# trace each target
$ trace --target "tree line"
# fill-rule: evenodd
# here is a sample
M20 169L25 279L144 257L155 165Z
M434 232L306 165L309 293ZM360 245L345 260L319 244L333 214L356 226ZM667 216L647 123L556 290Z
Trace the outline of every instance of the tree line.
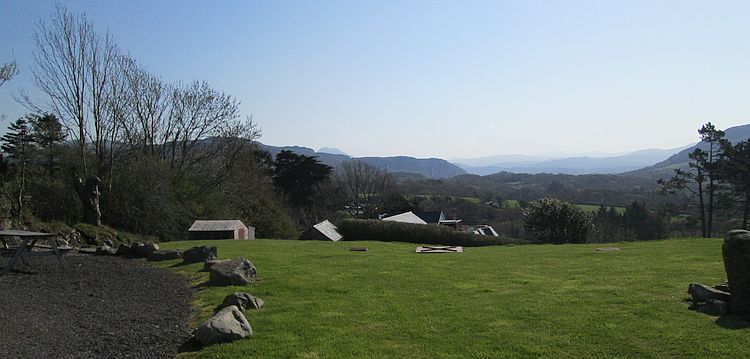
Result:
M97 226L104 224L136 233L158 236L163 240L180 239L193 220L238 218L255 227L259 237L294 238L301 229L325 219L348 213L354 218L368 218L387 207L390 198L400 198L389 173L358 161L346 162L335 171L312 157L283 152L273 158L256 144L261 132L251 117L241 117L238 100L202 81L168 83L120 49L111 34L98 32L92 21L82 14L74 14L59 5L47 20L40 21L34 34L34 63L30 65L34 83L43 95L38 99L20 91L19 100L31 111L28 115L13 121L0 141L2 145L0 156L0 216L15 227L32 220L59 221L71 224L81 221ZM18 73L17 63L11 62L0 67L0 86Z
M723 220L731 225L747 229L750 212L750 139L733 143L725 138L725 133L708 122L698 130L703 146L699 146L690 153L688 167L675 169L672 177L658 180L662 194L680 194L687 195L693 200L685 208L696 214L703 237L711 237L716 234L717 220ZM739 223L732 223L735 215L742 217Z

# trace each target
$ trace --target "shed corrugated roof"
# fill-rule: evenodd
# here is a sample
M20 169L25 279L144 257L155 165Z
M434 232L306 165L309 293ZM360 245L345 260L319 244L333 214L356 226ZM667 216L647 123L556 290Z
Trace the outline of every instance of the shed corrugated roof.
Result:
M189 231L225 231L234 230L240 228L248 228L242 221L238 220L196 220L189 229Z
M340 241L343 237L338 231L337 227L327 220L324 221L312 226L322 234L328 238L333 241Z
M429 224L437 224L446 219L442 211L421 211L413 213Z
M421 224L428 224L424 220L412 212L410 211L381 219L387 221L391 221L404 223Z

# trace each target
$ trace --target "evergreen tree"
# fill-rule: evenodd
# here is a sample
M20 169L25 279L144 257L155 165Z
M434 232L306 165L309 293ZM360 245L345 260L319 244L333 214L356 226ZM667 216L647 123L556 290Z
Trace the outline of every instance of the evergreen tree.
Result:
M690 161L688 170L676 169L673 177L667 180L661 178L658 182L662 191L671 193L677 190L685 190L697 197L699 204L699 216L701 223L701 230L703 238L712 236L714 212L715 212L716 196L720 189L719 182L719 164L722 157L722 143L724 143L724 131L718 130L709 121L698 130L702 143L706 144L706 149L697 148L689 154Z
M11 203L11 216L18 218L21 216L24 206L26 191L26 177L31 154L35 144L31 128L31 123L33 120L33 116L28 116L20 118L12 123L8 128L8 132L0 138L2 151L9 160L9 164L8 179L11 184L9 189L5 184L2 188L3 193Z
M747 230L748 221L750 214L750 140L745 140L732 145L729 141L722 142L722 158L719 169L722 179L730 186L731 194L742 206L741 210L742 216L742 228Z

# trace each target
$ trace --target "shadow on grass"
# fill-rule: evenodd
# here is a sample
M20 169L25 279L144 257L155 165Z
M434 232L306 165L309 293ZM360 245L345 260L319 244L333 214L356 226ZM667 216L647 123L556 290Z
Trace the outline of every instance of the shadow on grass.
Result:
M721 327L727 329L741 329L750 328L750 321L746 318L737 317L733 316L723 316L716 319L715 323Z
M200 350L204 347L198 341L193 338L191 338L184 342L178 349L178 353L195 352L201 351Z

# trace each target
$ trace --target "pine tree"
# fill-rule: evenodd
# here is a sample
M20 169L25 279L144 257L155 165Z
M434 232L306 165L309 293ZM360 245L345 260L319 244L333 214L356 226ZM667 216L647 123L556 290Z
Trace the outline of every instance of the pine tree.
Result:
M34 140L31 129L32 116L19 118L8 127L8 132L0 138L2 151L9 160L9 174L14 184L10 190L3 185L3 193L10 201L12 205L11 210L13 216L17 218L21 215L24 206L27 170L32 151L34 147Z

